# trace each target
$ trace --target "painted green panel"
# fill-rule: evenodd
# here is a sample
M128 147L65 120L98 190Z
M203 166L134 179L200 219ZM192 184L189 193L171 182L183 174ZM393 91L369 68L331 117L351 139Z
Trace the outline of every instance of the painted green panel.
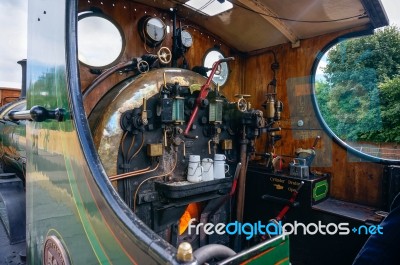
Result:
M329 189L329 185L327 180L323 180L315 184L315 186L313 189L313 199L316 201L318 201L325 198L327 194Z
M286 236L286 240L280 240L272 243L260 254L252 259L251 259L241 264L244 265L288 265L290 264L289 257L289 240Z

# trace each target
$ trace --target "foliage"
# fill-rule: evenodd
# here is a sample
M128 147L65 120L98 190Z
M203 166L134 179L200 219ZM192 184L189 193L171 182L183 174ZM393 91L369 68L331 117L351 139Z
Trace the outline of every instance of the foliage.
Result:
M324 70L325 81L318 81L315 86L318 101L321 113L329 127L333 130L335 134L344 140L354 141L361 140L379 142L400 142L400 46L400 29L393 26L377 30L374 35L344 41L335 46L328 52L327 65Z
M383 125L383 128L390 128L386 130L381 130L379 135L382 139L381 140L388 142L400 142L400 76L397 76L392 79L388 79L379 86L381 94L381 113Z

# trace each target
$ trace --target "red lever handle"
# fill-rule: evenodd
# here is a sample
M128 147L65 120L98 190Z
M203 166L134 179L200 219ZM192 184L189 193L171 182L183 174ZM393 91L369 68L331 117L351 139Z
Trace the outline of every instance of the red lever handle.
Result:
M188 138L197 138L197 136L193 136L189 135L189 133L190 129L193 124L198 112L199 107L204 99L206 99L207 96L209 91L209 87L212 79L218 67L221 63L230 61L234 60L234 57L226 57L228 58L223 58L217 61L213 64L211 72L205 83L206 84L203 84L200 90L199 96L197 98L195 102L195 106L191 115L187 126L184 132L184 136Z

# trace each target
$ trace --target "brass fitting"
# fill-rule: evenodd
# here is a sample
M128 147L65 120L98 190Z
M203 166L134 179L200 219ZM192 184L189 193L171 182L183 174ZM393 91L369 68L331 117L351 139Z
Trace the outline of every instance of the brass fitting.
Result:
M179 244L177 251L177 260L181 262L189 262L193 260L193 252L191 244L187 242L183 242Z

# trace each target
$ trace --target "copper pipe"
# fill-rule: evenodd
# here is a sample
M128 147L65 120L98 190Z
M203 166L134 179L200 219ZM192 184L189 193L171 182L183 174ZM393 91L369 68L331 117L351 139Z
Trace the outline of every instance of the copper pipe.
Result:
M112 181L117 180L119 179L128 177L138 175L136 174L141 174L141 173L146 171L150 169L150 167L148 167L146 168L134 171L129 172L116 175L111 176L108 178Z
M138 186L134 194L133 210L135 213L136 207L136 202L137 194L143 184L149 180L154 179L168 175L169 175L175 170L177 163L177 152L175 152L175 162L173 167L168 173L164 173L156 176L150 177L142 181Z
M142 169L131 172L129 172L117 175L111 176L109 177L110 181L113 181L122 179L139 175L144 174L150 173L154 171L159 167L159 163L157 163L156 167L152 169L149 167Z
M122 159L125 160L125 155L124 144L123 144L125 139L127 135L127 130L123 135L120 141L121 151L122 155Z
M127 154L128 157L134 144L135 142L136 137L135 133L132 137L132 138ZM126 162L129 160L124 161ZM129 161L131 160L130 158Z
M129 160L129 164L131 162L133 158L137 156L137 154L141 151L142 147L143 149L144 141L145 136L144 138L144 132L142 132L142 138L141 143L138 149L132 156Z

